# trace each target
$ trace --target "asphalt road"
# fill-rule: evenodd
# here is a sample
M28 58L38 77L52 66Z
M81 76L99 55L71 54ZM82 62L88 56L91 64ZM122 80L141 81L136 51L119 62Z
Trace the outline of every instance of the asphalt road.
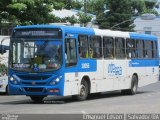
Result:
M52 96L45 98L43 103L37 104L32 102L29 97L23 96L14 96L0 95L0 114L8 113L21 114L79 114L86 113L84 114L95 113L121 113L125 114L130 113L160 113L160 81L158 82L138 89L138 93L137 94L132 96L130 95L121 95L119 91L108 93L104 93L100 96L93 96L87 100L85 101L80 101L82 102L72 100L71 97L62 97L64 98L58 97L52 97Z

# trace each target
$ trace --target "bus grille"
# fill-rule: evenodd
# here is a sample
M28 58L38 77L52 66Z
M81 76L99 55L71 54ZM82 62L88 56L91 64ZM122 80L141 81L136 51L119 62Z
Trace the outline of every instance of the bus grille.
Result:
M46 82L36 82L33 84L33 82L22 82L23 85L33 85L33 86L38 85L46 85Z
M24 75L17 75L20 79L25 80L45 80L51 77L50 75L45 76L43 75L34 76Z
M43 88L24 88L26 92L42 92L43 90Z

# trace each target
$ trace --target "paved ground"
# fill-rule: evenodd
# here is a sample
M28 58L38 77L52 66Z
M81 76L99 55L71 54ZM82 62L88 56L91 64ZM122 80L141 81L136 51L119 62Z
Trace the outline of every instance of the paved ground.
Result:
M0 114L5 113L29 114L68 114L95 113L122 113L126 114L127 113L160 113L160 82L156 82L158 83L153 84L140 88L139 89L137 95L132 96L128 95L125 96L120 94L120 92L115 92L102 94L102 95L97 97L97 96L92 97L85 101L78 102L71 99L71 97L67 97L63 98L59 97L49 97L45 98L44 102L40 104L36 104L31 101L29 97L23 96L12 96L0 95Z

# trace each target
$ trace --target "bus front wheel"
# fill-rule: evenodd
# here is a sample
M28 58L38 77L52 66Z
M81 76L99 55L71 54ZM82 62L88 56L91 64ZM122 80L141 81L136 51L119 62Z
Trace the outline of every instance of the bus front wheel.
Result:
M44 98L44 96L30 96L31 100L36 103L41 103Z
M84 80L82 80L80 87L80 91L78 95L74 95L73 98L79 101L82 101L87 99L89 92L88 85L86 81Z
M133 95L137 93L138 85L138 80L136 75L133 75L132 78L131 85L131 89L123 90L121 90L122 95L123 94L126 94Z

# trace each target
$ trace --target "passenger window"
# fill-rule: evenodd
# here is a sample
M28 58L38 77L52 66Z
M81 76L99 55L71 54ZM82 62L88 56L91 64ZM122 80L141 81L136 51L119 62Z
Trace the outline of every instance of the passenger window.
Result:
M135 47L135 40L131 39L126 39L126 51L127 57L128 59L135 58L136 58Z
M145 58L149 58L148 59L152 58L152 48L151 41L147 40L146 42L145 40Z
M102 58L102 41L100 36L91 36L90 39L90 47L89 52L90 50L89 54L90 52L90 58Z
M89 57L88 54L88 46L89 48L88 41L88 36L86 35L79 35L78 40L78 48L79 52L78 50L80 58L88 58Z
M77 63L76 47L76 40L72 38L67 38L65 41L65 53L66 65L67 67L76 65Z
M118 59L124 59L125 57L125 49L124 38L115 38L115 57Z
M113 59L114 57L114 39L111 37L104 37L103 40L103 54L105 59Z
M136 54L137 58L141 59L144 58L144 41L142 40L136 40Z
M153 43L153 52L152 56L153 58L157 58L158 57L157 54L158 53L157 50L157 42L155 41L151 42Z

